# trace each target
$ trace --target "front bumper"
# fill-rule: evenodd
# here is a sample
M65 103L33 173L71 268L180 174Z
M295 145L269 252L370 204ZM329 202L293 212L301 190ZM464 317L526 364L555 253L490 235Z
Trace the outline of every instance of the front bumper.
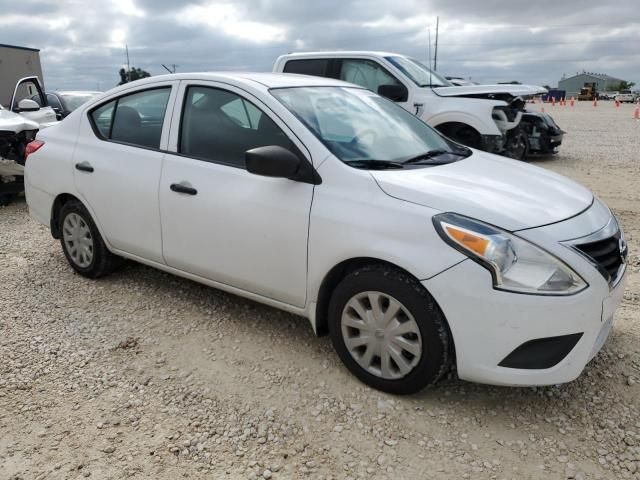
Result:
M605 343L613 324L614 313L621 301L625 284L625 276L611 292L607 287L590 285L586 290L571 296L544 296L517 294L493 289L491 274L473 261L467 260L435 277L422 282L424 286L437 300L444 312L452 332L457 358L457 372L460 379L490 384L515 386L550 385L564 383L574 380ZM498 366L509 354L525 343L537 339L571 334L582 333L580 340L559 363L547 369L522 369Z
M490 272L475 262L467 260L422 283L438 302L448 321L455 345L458 375L461 379L490 384L518 386L551 385L569 382L578 377L586 365L602 348L613 326L614 314L622 299L626 281L626 265L622 263L615 281L606 279L596 266L563 239L589 239L598 233L605 232L614 219L606 207L596 199L590 209L571 219L544 227L516 232L519 236L544 247L551 253L567 262L589 285L585 290L571 296L548 296L513 293L494 289ZM564 338L565 342L558 347L561 351L545 356L539 348L526 348L541 342L547 346L558 345L558 338ZM545 364L551 356L554 360ZM531 357L519 355L523 352Z

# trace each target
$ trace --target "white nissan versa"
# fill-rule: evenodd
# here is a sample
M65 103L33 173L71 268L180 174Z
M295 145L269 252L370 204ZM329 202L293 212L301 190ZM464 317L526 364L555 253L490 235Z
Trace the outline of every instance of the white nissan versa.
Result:
M574 380L607 339L624 287L626 247L617 219L590 191L566 178L541 169L455 144L397 105L365 89L331 79L280 74L206 73L160 76L123 85L83 105L58 124L38 133L26 162L26 191L31 215L51 228L73 269L90 278L102 277L127 258L307 317L318 334L328 332L341 359L358 378L375 388L394 393L410 393L438 380L455 364L461 379L504 385L542 385Z

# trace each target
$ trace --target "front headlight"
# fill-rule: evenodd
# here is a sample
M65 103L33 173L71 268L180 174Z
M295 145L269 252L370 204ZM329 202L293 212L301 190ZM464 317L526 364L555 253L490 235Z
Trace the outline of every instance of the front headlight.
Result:
M436 229L444 241L483 266L491 272L495 288L513 292L546 295L569 295L579 292L589 285L572 269L556 257L526 240L487 224L454 213L443 213L432 218Z

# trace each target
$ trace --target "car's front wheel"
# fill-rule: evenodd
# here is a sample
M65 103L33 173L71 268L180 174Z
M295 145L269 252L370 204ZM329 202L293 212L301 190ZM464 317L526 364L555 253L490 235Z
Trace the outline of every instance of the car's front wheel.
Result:
M347 275L338 285L331 298L329 309L329 327L333 344L339 356L352 373L369 386L389 393L402 394L414 393L435 382L450 369L453 356L450 333L443 314L436 302L418 281L401 270L385 265L372 265L357 270Z
M60 210L59 221L60 241L66 258L73 269L80 274L89 278L97 278L109 274L121 264L122 259L109 251L88 211L82 203L74 200L64 204Z

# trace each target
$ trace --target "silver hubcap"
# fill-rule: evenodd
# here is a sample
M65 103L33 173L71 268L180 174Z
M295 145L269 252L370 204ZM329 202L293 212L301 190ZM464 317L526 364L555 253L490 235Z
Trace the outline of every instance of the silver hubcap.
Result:
M88 267L92 263L94 249L93 240L89 227L80 215L75 213L71 213L65 217L63 224L63 238L68 254L76 265L82 268Z
M399 379L410 373L420 360L422 355L422 345L420 332L417 323L411 314L398 300L382 292L368 291L353 296L346 304L341 316L341 326L344 342L351 355L361 367L371 374L386 379Z

